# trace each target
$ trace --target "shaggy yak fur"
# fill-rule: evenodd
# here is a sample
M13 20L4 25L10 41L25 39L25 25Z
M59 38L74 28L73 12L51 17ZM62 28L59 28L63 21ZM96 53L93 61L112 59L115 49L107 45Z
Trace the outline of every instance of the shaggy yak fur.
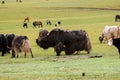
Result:
M31 53L32 59L34 57L32 53L31 47L29 42L29 38L28 40L27 36L15 36L15 37L12 42L12 57L17 57L18 58L19 57L19 53L24 52L25 53L24 57L26 57L26 53Z
M81 51L84 50L88 52L86 53L90 53L92 46L91 48L91 43L89 38L87 32L83 30L76 30L68 31L59 29L55 28L57 29L54 29L46 36L41 39L38 43L39 46L45 49L48 49L50 47L54 47L55 50L57 54L57 56L60 56L61 51L65 51L66 56L67 55L70 55L77 51Z
M100 43L102 43L104 40L104 42L108 42L110 40L108 39L115 38L113 39L118 38L120 37L120 28L117 26L105 26L100 37L99 38Z

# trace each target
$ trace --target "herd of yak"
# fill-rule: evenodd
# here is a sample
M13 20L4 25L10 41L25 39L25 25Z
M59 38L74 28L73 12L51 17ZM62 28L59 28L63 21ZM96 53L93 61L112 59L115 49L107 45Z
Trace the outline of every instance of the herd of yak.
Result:
M85 51L89 54L91 51L92 47L90 39L88 33L84 30L64 30L59 28L55 28L49 32L46 30L40 30L38 37L36 40L36 44L40 47L44 49L48 49L49 47L53 47L55 52L56 52L56 56L60 56L60 54L63 50L65 53L65 55L71 55L80 51ZM27 36L20 36L13 34L9 34L3 35L5 34L0 34L0 51L2 52L1 56L3 56L11 51L11 56L12 58L19 57L19 53L24 53L24 57L26 57L26 53L31 53L31 57L33 58L34 56L32 52L32 48L31 47L30 42ZM99 38L100 43L105 42L109 43L108 44L108 45L112 45L113 44L118 50L120 55L120 27L116 26L105 26L105 27L102 32L102 33ZM116 15L115 21L116 21L120 20L120 15Z
M35 27L41 28L39 27L43 28L43 25L41 21L33 21L33 28L37 28ZM30 21L30 17L26 17L24 20L23 28L28 28L28 22ZM54 25L56 27L60 26L61 25L61 21L57 21ZM50 25L51 27L52 23L50 20L49 20L46 20L46 25Z

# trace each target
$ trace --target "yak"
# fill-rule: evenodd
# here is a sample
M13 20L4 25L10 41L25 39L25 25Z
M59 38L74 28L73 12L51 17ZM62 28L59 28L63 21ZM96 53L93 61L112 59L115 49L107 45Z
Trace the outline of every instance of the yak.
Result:
M119 38L120 36L120 28L117 26L105 26L100 37L99 38L100 43L102 43L104 40L104 42L108 42L109 39L114 38Z
M1 56L5 56L3 55L8 52L10 49L8 46L8 42L6 36L5 38L4 34L0 34L0 51L2 52Z
M86 53L90 53L90 52L92 48L90 40L86 31L82 30L70 30L72 31L68 30L64 30L56 28L57 29L53 29L50 33L49 31L49 34L41 39L38 43L38 45L44 49L48 49L50 47L54 47L54 49L56 53L57 56L60 56L61 51L65 51L66 56L67 55L70 55L77 51L81 51L84 50L88 52Z
M40 29L41 26L42 29L43 25L41 21L34 21L33 23L33 27L37 28L36 27L37 25Z
M24 22L23 24L23 28L28 28L28 26L27 22Z
M14 58L17 57L18 58L19 57L19 53L24 52L25 53L24 57L26 57L26 53L29 53L30 51L32 58L34 57L32 53L32 51L29 40L27 36L15 36L12 42L12 56L10 57Z
M52 24L50 20L46 20L46 24L51 26Z
M24 20L24 22L30 22L30 17L26 17ZM22 0L20 0L20 1L21 1Z
M108 45L111 45L109 46L113 45L118 49L119 55L119 59L120 57L120 38L113 39L111 38L108 43Z
M115 18L115 22L120 21L120 15L116 15Z

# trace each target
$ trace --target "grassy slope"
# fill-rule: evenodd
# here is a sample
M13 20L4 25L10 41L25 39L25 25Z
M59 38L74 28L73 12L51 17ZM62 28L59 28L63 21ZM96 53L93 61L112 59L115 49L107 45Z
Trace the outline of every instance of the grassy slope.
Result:
M110 47L105 44L100 44L98 40L98 36L100 35L102 30L105 25L120 25L120 23L115 23L114 20L114 16L119 13L119 11L109 10L84 9L80 9L81 7L88 8L106 8L119 9L119 0L105 0L102 2L99 0L91 0L87 1L83 0L51 0L46 1L44 0L32 0L25 0L25 2L21 3L16 3L12 1L8 0L8 3L3 5L0 4L0 33L8 34L9 33L13 33L23 35L27 35L30 39L33 50L33 51L35 58L31 59L30 55L28 55L28 58L24 59L22 54L21 56L20 54L21 58L15 59L11 59L9 54L4 57L0 57L0 80L22 80L20 79L29 80L44 80L76 80L82 79L85 80L118 80L120 79L119 74L120 74L118 54L117 50L114 46ZM86 58L86 54L85 52L81 52L82 55L80 55L64 56L64 51L62 54L63 56L59 57L59 58L55 56L55 51L51 48L45 51L37 46L35 42L36 37L37 39L39 29L33 29L32 26L32 21L36 20L40 20L42 21L44 25L44 29L50 30L54 28L54 26L47 26L45 25L45 21L46 19L50 19L54 24L56 20L61 20L62 22L61 28L63 29L67 29L71 30L76 29L82 29L86 30L89 34L90 38L92 42L93 49L92 50L91 55L100 54L98 55L103 55L103 58L94 59L90 59ZM29 24L29 28L28 29L24 29L22 28L23 20L26 16L30 16L31 20ZM80 76L84 71L87 75L84 77Z

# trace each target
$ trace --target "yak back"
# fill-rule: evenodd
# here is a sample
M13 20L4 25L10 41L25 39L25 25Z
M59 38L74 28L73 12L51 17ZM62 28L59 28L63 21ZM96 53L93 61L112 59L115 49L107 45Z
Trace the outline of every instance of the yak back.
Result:
M69 46L69 44L74 43L72 42L77 42L77 43L82 41L85 40L86 36L86 32L82 30L78 30L68 31L59 29L56 29L52 30L49 34L49 40L54 41L57 45L57 43L62 42L64 45Z
M15 37L12 42L12 46L15 50L17 52L22 52L23 49L22 48L24 41L28 40L27 36L15 36Z

